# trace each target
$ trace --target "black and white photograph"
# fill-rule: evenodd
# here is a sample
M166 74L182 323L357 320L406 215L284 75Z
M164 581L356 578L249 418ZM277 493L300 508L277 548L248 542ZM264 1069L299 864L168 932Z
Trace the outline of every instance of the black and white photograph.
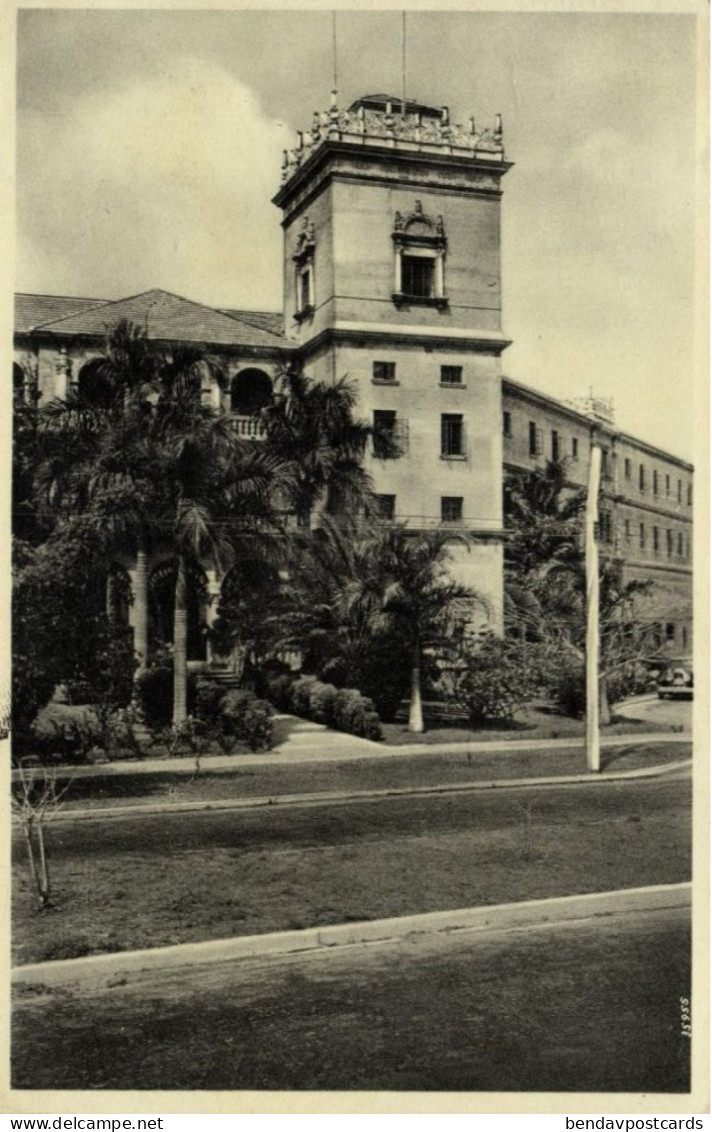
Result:
M10 801L12 1015L6 1112L123 1111L207 1112L270 1111L285 1094L322 1096L320 1111L431 1111L437 1097L454 1112L708 1112L708 961L707 502L707 9L689 6L508 9L19 7L13 14L14 185L6 331L13 381L7 400L9 678L2 689Z

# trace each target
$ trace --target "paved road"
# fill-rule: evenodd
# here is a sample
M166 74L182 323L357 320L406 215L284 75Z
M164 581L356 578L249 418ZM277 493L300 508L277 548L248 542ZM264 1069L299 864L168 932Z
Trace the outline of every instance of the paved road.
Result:
M652 694L649 698L628 703L616 704L615 713L626 718L643 720L651 724L674 727L678 727L687 732L691 731L693 716L693 702L689 700L659 700L657 696Z
M16 1088L263 1089L317 1089L686 1092L690 1041L681 1034L680 998L690 996L689 917L683 909L613 916L561 926L504 933L459 933L353 947L332 952L130 976L112 986L56 991L29 987L17 1002L13 1040L12 1082Z

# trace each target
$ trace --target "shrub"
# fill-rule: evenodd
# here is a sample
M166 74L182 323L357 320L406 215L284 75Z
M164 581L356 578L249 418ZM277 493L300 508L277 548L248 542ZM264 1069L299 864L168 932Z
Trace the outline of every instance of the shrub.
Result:
M374 741L379 741L383 738L381 723L378 714L374 711L363 711L358 719L359 729L356 733L362 737Z
M363 697L357 689L347 689L340 689L335 698L334 709L334 716L335 726L340 730L354 734L361 734L360 727L364 727L363 718L366 713L375 713L373 702Z
M505 642L492 637L464 658L464 665L451 673L451 689L448 698L466 714L471 725L476 726L486 721L510 721L518 709L537 693L539 685L537 660L524 645Z
M220 718L223 728L228 734L232 734L239 738L244 737L245 717L250 707L256 700L255 693L249 689L238 688L228 691L222 698L220 705Z
M288 673L283 672L267 680L265 684L271 701L278 707L319 723L350 733L374 740L382 739L380 719L372 700L364 696L355 688L338 688L332 684L324 682L311 675L300 676L296 681Z
M265 695L277 708L283 711L287 711L291 710L292 704L292 688L294 681L293 676L283 673L268 678L265 683Z
M553 689L554 699L560 711L569 716L579 718L585 714L586 706L586 683L585 670L583 666L574 666L562 670L559 674Z
M310 718L319 723L329 725L333 722L335 701L337 694L337 689L331 684L316 681L311 687L309 699L309 710Z
M292 686L291 693L291 706L293 711L299 716L309 717L310 699L312 687L316 682L316 676L301 676Z
M140 673L136 683L136 693L144 721L149 728L158 728L169 725L172 719L173 701L173 669L171 664L161 663L153 666ZM193 715L195 707L196 683L194 674L188 673L187 696L188 713Z
M223 686L217 681L203 677L199 677L196 682L195 693L195 715L200 719L208 723L214 723L220 718L222 701L226 694Z
M273 723L271 706L264 700L254 699L249 705L242 721L243 732L239 737L244 740L252 751L267 750L271 748L273 743Z
M63 715L47 719L40 718L32 730L32 736L28 745L44 765L86 763L88 754L96 744L100 737L98 722L85 714L81 718L76 715L68 716Z
M390 721L394 719L402 700L408 696L412 655L412 646L402 633L393 632L386 636L375 638L359 663L357 672L353 673L352 678L364 695L372 700L381 719ZM424 656L422 675L424 682L427 676L428 661Z

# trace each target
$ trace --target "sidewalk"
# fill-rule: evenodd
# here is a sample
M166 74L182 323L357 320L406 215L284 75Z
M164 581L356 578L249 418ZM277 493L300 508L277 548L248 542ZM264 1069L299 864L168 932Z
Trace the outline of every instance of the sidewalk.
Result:
M332 730L325 726L280 713L274 720L289 725L289 734L270 751L250 754L203 756L200 760L200 773L238 771L246 768L311 763L328 763L364 759L443 755L456 751L465 754L524 752L583 749L584 738L532 739L521 738L490 741L449 742L441 744L416 743L390 746ZM60 776L78 778L165 773L195 774L196 761L194 756L164 757L130 760L86 766L63 766L58 768ZM691 732L658 732L603 736L600 747L608 749L612 747L692 741Z
M411 936L458 932L485 932L526 929L540 925L553 925L605 916L671 908L690 908L693 887L690 882L637 888L465 908L279 932L272 932L130 951L104 953L77 958L47 961L11 968L12 985L19 987L26 985L58 986L84 981L115 979L148 971L161 971L253 959L257 959L379 943L391 943Z

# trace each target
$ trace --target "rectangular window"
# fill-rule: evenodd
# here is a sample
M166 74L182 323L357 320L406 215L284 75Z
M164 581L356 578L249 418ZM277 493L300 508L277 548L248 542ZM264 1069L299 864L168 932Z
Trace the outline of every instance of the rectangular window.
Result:
M632 476L632 463L630 458L625 458L624 463L624 474L626 479L630 479Z
M659 530L655 525L652 530L653 540L653 551L657 554L659 547Z
M631 537L631 526L630 519L624 519L624 532L625 542L630 545Z
M665 493L668 498L670 494L670 475L666 473L665 480Z
M505 410L503 413L503 436L510 438L512 435L512 423L511 412Z
M373 361L373 371L372 380L375 382L394 383L396 379L396 363L388 361Z
M431 298L433 294L434 260L427 257L403 255L401 261L401 285L403 294L415 298Z
M441 419L441 455L445 457L464 456L464 431L462 415L450 414L442 414Z
M666 623L665 628L665 636L667 641L672 643L675 639L675 627L674 623Z
M682 533L678 533L677 540L677 553L680 558L684 557L683 556L683 538Z
M679 505L682 501L682 481L678 479L677 484L677 501Z
M462 521L463 507L463 497L441 497L441 521L445 523L459 523Z
M667 555L670 559L673 555L673 532L669 528L666 532L666 547Z
M657 470L653 470L653 494L656 495L658 494L658 474Z
M536 426L535 422L529 422L529 455L534 456L542 454L543 447L542 442L542 431Z
M610 512L601 512L599 522L599 535L601 542L609 544L612 540L612 522Z
M688 484L687 491L687 505L688 507L692 506L692 484Z
M398 455L396 435L396 412L388 410L374 410L373 415L373 455L377 458L382 459L393 458Z
M641 464L639 467L639 489L641 492L645 492L646 488L645 470L644 465Z
M309 309L313 306L313 293L312 270L310 265L305 265L297 272L297 312L303 312Z
M688 644L688 632L687 628L683 626L681 632L682 644L683 648L686 648Z
M440 367L440 383L446 385L457 385L462 384L462 366L444 365Z
M381 519L387 521L393 521L395 517L396 496L391 494L380 494L375 496L378 508L378 512Z
M644 523L640 523L639 533L639 537L640 549L644 551L646 544L645 527Z
M559 457L559 435L557 430L552 430L551 435L551 460L558 463Z
M572 439L572 460L577 461L579 457L578 454L578 438L574 437Z

